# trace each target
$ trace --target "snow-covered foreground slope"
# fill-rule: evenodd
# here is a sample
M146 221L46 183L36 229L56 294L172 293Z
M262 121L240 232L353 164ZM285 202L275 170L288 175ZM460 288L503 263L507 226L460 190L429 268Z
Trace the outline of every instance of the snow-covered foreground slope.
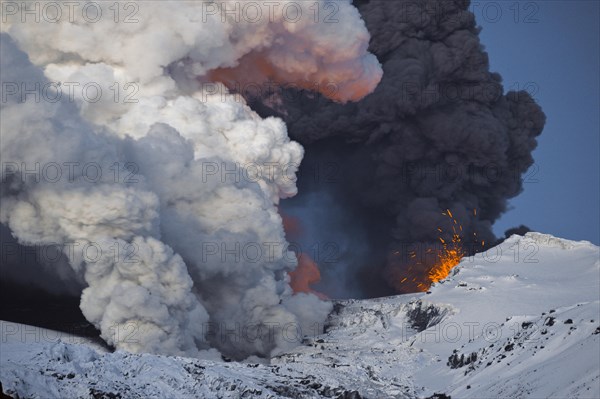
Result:
M530 232L525 237L513 236L498 247L461 262L449 277L426 293L369 300L338 301L322 335L308 338L294 350L262 363L250 361L241 363L113 352L83 339L63 335L60 341L55 332L3 322L0 346L0 379L6 392L15 397L98 398L271 398L280 397L303 398L335 397L348 398L404 398L429 397L440 392L455 398L545 398L600 398L600 271L599 248L587 242L574 242Z

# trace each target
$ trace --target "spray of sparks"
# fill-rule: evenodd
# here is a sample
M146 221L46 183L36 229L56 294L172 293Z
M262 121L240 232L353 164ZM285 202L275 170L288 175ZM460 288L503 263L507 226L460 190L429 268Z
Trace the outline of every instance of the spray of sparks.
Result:
M428 276L431 283L437 282L447 277L452 269L455 267L466 254L465 250L462 243L462 238L460 233L462 233L462 227L453 216L450 210L446 210L442 214L448 217L452 220L452 237L450 241L445 240L441 237L438 238L442 245L442 249L438 254L438 259L437 261L429 272ZM438 228L439 233L443 233L442 229Z
M441 214L447 217L452 221L452 235L450 239L444 239L441 235L445 234L443 229L440 227L436 228L440 234L439 240L441 244L441 249L435 254L436 258L435 262L427 274L426 281L419 282L417 277L412 278L412 282L420 291L426 291L431 284L438 282L444 279L449 275L453 268L459 264L463 257L468 254L463 242L463 227L454 217L451 211L448 209ZM481 244L482 249L485 245L485 241L479 241L476 233L473 233L473 241ZM413 252L409 256L418 264L422 263L416 260L417 254ZM434 250L430 248L426 251L427 256L433 254ZM409 279L406 277L401 280L401 283L405 283ZM477 217L477 211L475 208L472 213ZM408 270L412 270L412 265Z

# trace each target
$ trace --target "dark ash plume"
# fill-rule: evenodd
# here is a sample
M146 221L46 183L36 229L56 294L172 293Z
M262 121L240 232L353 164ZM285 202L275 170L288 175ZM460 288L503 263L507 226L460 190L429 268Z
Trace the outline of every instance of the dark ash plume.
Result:
M504 93L499 74L490 72L488 56L478 37L480 31L467 1L411 0L393 1L360 1L357 5L371 35L370 51L383 63L383 79L375 91L358 103L338 104L318 95L282 92L279 101L262 101L261 113L282 116L286 121L291 137L304 145L307 153L299 184L299 196L293 200L295 206L316 192L335 198L340 209L366 232L371 250L361 259L361 267L343 272L363 276L362 296L388 295L390 286L398 292L415 292L417 283L427 281L427 272L436 259L427 256L427 250L439 248L439 238L451 239L453 221L441 213L448 208L462 227L461 234L466 251L473 252L494 242L492 225L506 209L507 200L522 192L522 175L533 163L532 153L545 123L545 115L529 94L523 91ZM338 184L316 184L302 180L303 172L326 159L338 162L340 172ZM339 268L343 268L345 260L354 259L350 245L349 252L341 255ZM341 237L328 238L348 242L347 229L337 229ZM376 259L379 250L387 254L386 259ZM418 265L409 255L414 252L420 260Z

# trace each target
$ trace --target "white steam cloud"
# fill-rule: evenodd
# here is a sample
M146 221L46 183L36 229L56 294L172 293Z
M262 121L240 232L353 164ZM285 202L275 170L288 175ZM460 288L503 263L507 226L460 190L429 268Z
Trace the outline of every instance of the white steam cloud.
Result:
M324 23L321 14L315 22L314 2L276 2L278 9L258 2L263 17L248 22L248 16L223 18L222 10L243 10L244 2L141 2L126 13L125 3L119 3L121 14L116 18L113 2L90 2L104 16L91 23L74 12L51 22L24 17L18 3L3 9L1 58L2 84L1 153L3 165L0 220L23 245L60 245L75 273L86 285L80 305L85 317L100 329L103 339L121 349L137 352L195 355L212 345L230 356L271 355L292 344L288 334L274 333L291 324L308 333L327 316L331 305L310 294L292 294L287 272L296 268L296 257L286 249L282 221L277 211L278 199L296 195L295 174L304 154L301 146L289 140L284 122L275 118L262 119L217 81L218 75L251 77L258 83L334 82L336 90L330 97L341 102L358 99L372 91L382 77L381 66L367 50L369 35L357 11L349 1L337 1L336 23ZM237 330L237 334L207 334L207 323ZM292 3L304 16L293 22L281 11ZM37 167L47 171L41 179L23 172ZM134 339L122 339L131 324L135 327ZM62 178L48 179L60 169ZM123 23L127 14L133 21Z

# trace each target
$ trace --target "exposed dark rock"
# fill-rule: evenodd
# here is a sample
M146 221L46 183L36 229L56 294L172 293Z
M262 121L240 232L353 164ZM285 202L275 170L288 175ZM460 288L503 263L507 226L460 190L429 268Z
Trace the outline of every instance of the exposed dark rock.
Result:
M94 399L122 399L122 395L118 393L106 392L92 388L90 388L89 391L90 396Z
M428 328L440 322L445 312L442 312L439 307L437 307L431 304L424 307L422 302L419 301L414 304L412 308L407 311L408 319L411 324L412 328L419 332L423 331Z
M477 359L477 353L473 352L469 355L465 357L464 353L459 356L456 350L448 359L447 365L452 369L456 369L474 363Z
M443 393L435 393L431 396L424 399L451 399L451 396L447 395Z

